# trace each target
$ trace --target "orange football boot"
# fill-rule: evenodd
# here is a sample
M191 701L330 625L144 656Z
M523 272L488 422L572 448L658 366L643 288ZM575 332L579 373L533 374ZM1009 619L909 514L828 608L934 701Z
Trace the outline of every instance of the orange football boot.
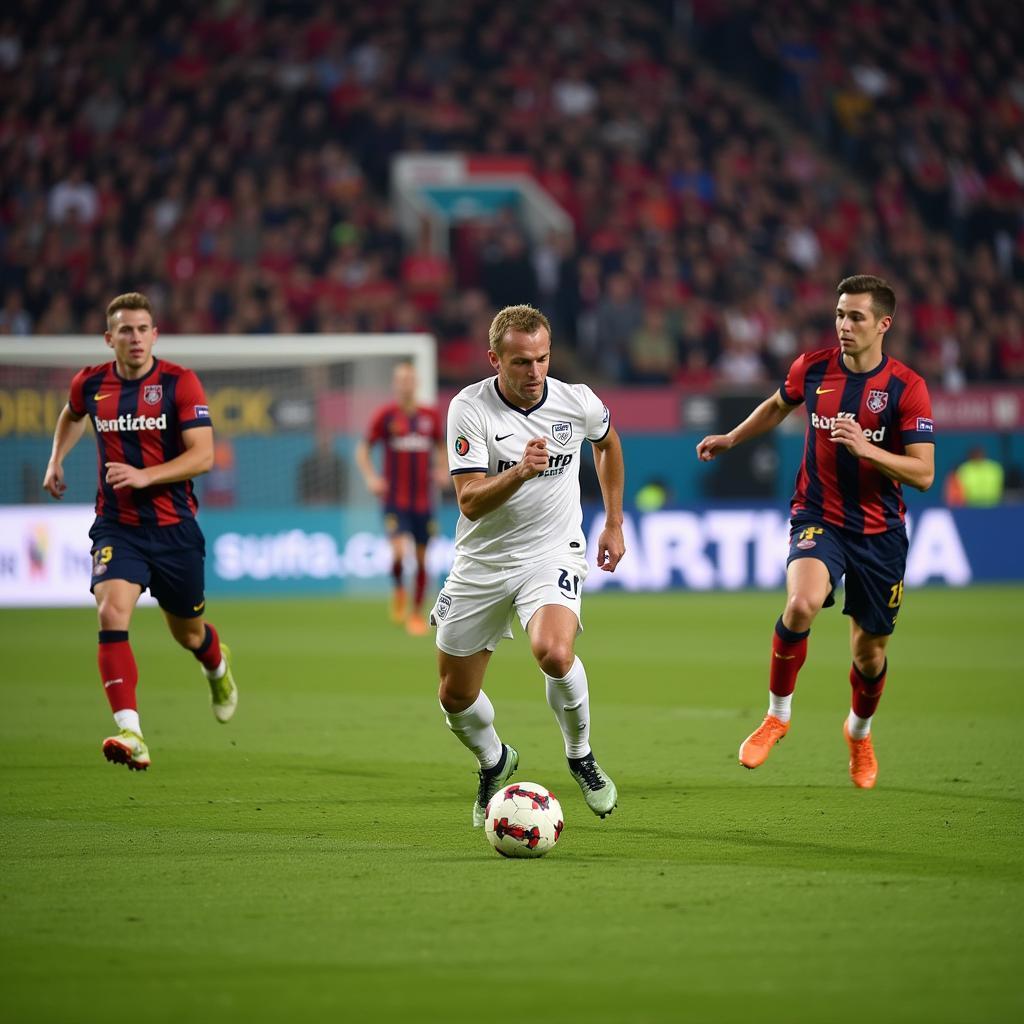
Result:
M422 614L414 612L408 618L406 622L406 629L409 635L414 636L423 636L427 634L428 630L428 625Z
M787 733L790 726L790 722L784 722L769 713L757 729L743 741L739 749L739 763L749 769L757 768L767 759L772 749Z
M878 772L878 765L873 748L870 733L862 739L852 738L849 732L848 720L844 721L843 733L850 750L849 770L851 779L854 785L860 788L874 788Z

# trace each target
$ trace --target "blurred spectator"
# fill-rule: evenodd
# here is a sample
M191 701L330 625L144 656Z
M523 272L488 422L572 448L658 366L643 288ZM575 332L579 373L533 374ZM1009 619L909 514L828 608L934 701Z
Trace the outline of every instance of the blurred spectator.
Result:
M202 502L207 507L228 508L234 506L236 498L236 462L233 442L227 436L217 436L215 439L213 467L201 479Z
M972 449L967 458L957 469L952 472L946 482L946 500L949 505L964 505L970 507L990 507L1000 504L1003 498L1004 482L1004 470L1000 463L988 457L984 448L979 446Z
M680 365L676 340L668 328L666 314L659 307L650 307L645 310L643 324L630 335L627 344L628 381L640 384L667 384L673 381Z
M335 448L333 434L325 428L318 426L315 436L315 449L301 460L297 473L297 489L299 502L306 505L338 504L347 499L347 476L345 462Z

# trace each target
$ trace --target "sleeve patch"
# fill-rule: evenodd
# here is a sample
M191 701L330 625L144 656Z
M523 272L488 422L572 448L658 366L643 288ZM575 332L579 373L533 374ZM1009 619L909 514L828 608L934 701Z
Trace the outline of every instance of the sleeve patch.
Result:
M194 419L209 419L210 417L209 409L208 405L194 405Z
M467 438L463 435L459 435L456 439L454 445L455 452L460 456L464 456L468 454L470 450L470 444Z
M934 433L934 424L933 419L925 417L918 417L916 420L916 431L919 432Z

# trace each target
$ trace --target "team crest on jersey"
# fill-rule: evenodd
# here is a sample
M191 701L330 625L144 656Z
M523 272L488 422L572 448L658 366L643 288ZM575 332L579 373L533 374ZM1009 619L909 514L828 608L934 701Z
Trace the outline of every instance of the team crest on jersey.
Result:
M556 441L564 446L570 439L572 435L572 428L571 423L563 421L552 424L552 436Z
M162 400L162 385L158 384L144 385L143 395L143 399L146 404L153 405L159 404Z
M460 435L455 439L454 448L457 455L462 456L467 455L470 449L470 445L468 440L464 435Z
M887 407L889 395L887 391L881 390L870 390L867 397L866 406L869 411L875 414L881 413Z
M439 594L436 604L436 614L439 619L445 619L450 611L451 603L451 597L443 592Z

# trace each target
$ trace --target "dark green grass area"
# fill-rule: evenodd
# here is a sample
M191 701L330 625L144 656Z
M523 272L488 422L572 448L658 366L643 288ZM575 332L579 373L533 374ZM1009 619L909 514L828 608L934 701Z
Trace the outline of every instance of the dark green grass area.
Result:
M562 798L567 827L555 853L540 861L504 861L468 826L475 781L473 761L446 730L437 704L434 647L390 627L380 601L213 602L210 613L234 651L242 703L228 727L213 721L197 664L172 643L155 611L140 609L131 633L141 673L140 704L154 767L143 775L104 763L99 743L112 727L96 674L93 610L0 612L4 676L0 687L0 1020L13 1021L261 1022L324 1018L339 1021L752 1021L1005 1022L1024 1013L1020 976L1023 822L1020 751L1024 716L1021 588L911 592L890 651L890 680L874 729L881 767L878 789L858 792L849 783L841 728L849 697L847 621L834 609L820 616L795 699L793 729L765 766L752 774L737 766L735 749L764 713L769 640L781 595L601 595L588 598L579 650L590 672L594 751L620 784L620 807L604 823L591 816L565 769L560 738L523 638L500 646L487 681L501 734L521 750L520 778L548 785Z

